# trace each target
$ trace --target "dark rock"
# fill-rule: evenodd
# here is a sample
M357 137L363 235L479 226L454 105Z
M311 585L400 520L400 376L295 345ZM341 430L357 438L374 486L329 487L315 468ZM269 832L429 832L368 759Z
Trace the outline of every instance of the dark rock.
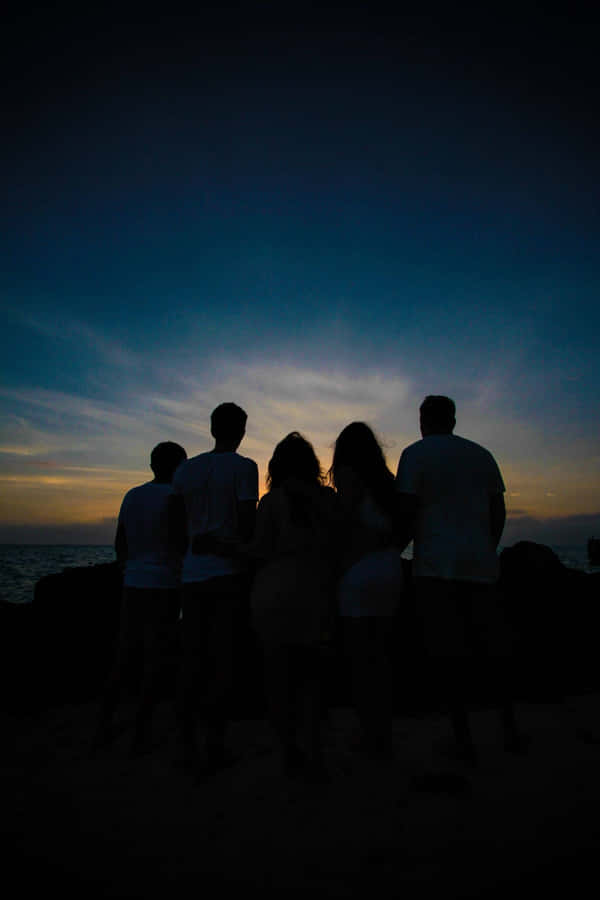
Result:
M67 569L39 580L35 588L33 604L22 607L0 603L0 619L5 695L16 697L30 691L40 703L56 703L97 698L109 670L118 632L121 580L117 563ZM533 698L577 690L598 688L597 636L600 631L600 573L590 575L565 567L549 547L531 542L521 542L501 552L501 598L516 642L512 664L520 696ZM410 561L405 570L407 587L389 635L396 708L399 713L416 714L436 703L436 685L430 682L410 581ZM235 684L232 698L235 718L264 714L261 650L251 626L249 603L245 604L235 632ZM342 644L342 634L339 620L323 653L323 673L328 700L334 705L350 704L350 675ZM168 694L174 690L173 674L178 664L180 636L176 628L170 664L171 681L164 687Z
M594 575L566 567L549 547L536 543L523 541L503 550L500 556L501 574L499 584L506 614L516 639L516 660L520 679L537 693L546 689L556 695L597 681L595 637L600 623L598 604L598 589L600 583Z
M20 603L0 602L0 690L2 707L14 712L27 711L32 707L33 685L37 668L36 652L33 640L33 612L31 603Z
M121 591L121 575L116 562L85 567L66 568L62 573L45 576L38 581L34 589L33 610L40 692L48 701L85 699L96 695L105 679L111 660L118 629Z

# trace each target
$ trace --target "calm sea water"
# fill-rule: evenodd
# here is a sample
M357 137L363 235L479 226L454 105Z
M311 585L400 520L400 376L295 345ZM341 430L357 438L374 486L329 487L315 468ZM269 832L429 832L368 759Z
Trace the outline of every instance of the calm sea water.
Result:
M59 573L65 568L91 565L99 563L113 562L116 558L112 545L103 546L97 545L0 545L0 600L19 603L32 602L35 582L45 575Z
M37 580L46 575L60 572L65 568L111 562L115 561L115 553L112 545L0 545L0 600L18 603L32 602L34 586ZM599 567L588 566L586 547L559 545L551 547L565 565L587 571L598 571Z

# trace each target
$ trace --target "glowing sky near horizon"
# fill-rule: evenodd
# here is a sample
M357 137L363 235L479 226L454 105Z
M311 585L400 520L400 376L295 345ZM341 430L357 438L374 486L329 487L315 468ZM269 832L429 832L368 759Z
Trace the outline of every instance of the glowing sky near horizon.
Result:
M418 20L336 26L233 29L216 20L198 39L184 21L92 32L81 20L15 27L15 60L27 35L31 64L17 85L12 137L5 155L5 261L3 265L0 410L0 541L110 542L122 493L149 477L148 453L159 440L177 440L191 455L210 448L208 417L216 404L233 399L249 412L248 433L240 451L258 460L262 478L275 443L295 428L311 439L326 469L337 432L351 420L367 420L381 436L393 471L403 447L418 438L418 405L427 393L447 393L457 402L457 431L492 450L505 477L509 515L506 537L572 543L600 530L599 370L598 132L584 84L594 62L584 23L536 30L537 43L530 44L526 28L485 32L485 21L451 33Z

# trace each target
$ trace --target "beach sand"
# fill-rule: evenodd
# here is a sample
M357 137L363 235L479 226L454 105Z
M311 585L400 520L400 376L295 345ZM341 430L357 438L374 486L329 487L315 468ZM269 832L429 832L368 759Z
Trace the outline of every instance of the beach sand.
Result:
M442 745L451 734L445 717L395 718L395 763L369 763L347 749L355 721L350 709L332 709L326 737L327 759L333 774L331 784L318 786L286 781L279 772L269 729L263 721L239 721L232 724L231 746L241 756L235 765L208 780L200 781L178 765L173 715L167 704L157 711L154 749L141 759L130 759L127 753L133 710L125 705L119 719L124 730L111 747L92 759L86 753L95 718L95 705L66 706L28 717L5 715L2 757L4 897L56 892L61 896L123 898L257 896L300 897L523 897L555 890L578 898L598 893L600 772L600 694L589 694L555 702L519 704L517 713L531 744L523 757L503 752L496 720L492 711L474 712L474 730L482 759L474 771L445 758ZM423 790L417 776L439 769L452 775L443 791Z

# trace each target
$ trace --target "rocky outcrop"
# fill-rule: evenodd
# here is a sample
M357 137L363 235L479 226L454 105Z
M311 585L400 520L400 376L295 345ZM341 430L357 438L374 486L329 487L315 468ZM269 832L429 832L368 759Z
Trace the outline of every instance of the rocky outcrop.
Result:
M17 696L23 685L29 683L36 703L59 703L65 700L87 700L98 696L109 668L118 631L121 579L116 563L68 569L41 579L36 585L33 604L21 610L0 605L5 695ZM598 688L597 643L600 630L600 574L590 575L565 567L549 547L531 542L521 542L502 551L500 584L505 612L515 636L515 650L511 662L517 682L517 690L523 698ZM389 632L398 709L416 711L429 704L436 685L428 683L427 667L415 614L413 594L409 587ZM263 710L261 656L246 609L239 621L236 636L237 672L234 705L237 716L257 714ZM337 705L349 701L349 674L341 645L339 622L323 662L330 700ZM175 634L173 669L177 662L177 638ZM410 565L407 561L405 575L410 586Z
M503 550L500 556L501 571L500 584L506 614L517 641L515 660L524 689L537 692L549 689L555 693L567 692L577 684L580 688L598 686L597 640L600 624L600 574L588 574L565 566L548 546L524 541Z
M118 630L121 588L121 575L116 562L79 567L67 568L60 573L46 576L39 580L34 588L33 609L34 641L39 693L50 702L67 698L71 700L86 699L97 693L107 674Z

